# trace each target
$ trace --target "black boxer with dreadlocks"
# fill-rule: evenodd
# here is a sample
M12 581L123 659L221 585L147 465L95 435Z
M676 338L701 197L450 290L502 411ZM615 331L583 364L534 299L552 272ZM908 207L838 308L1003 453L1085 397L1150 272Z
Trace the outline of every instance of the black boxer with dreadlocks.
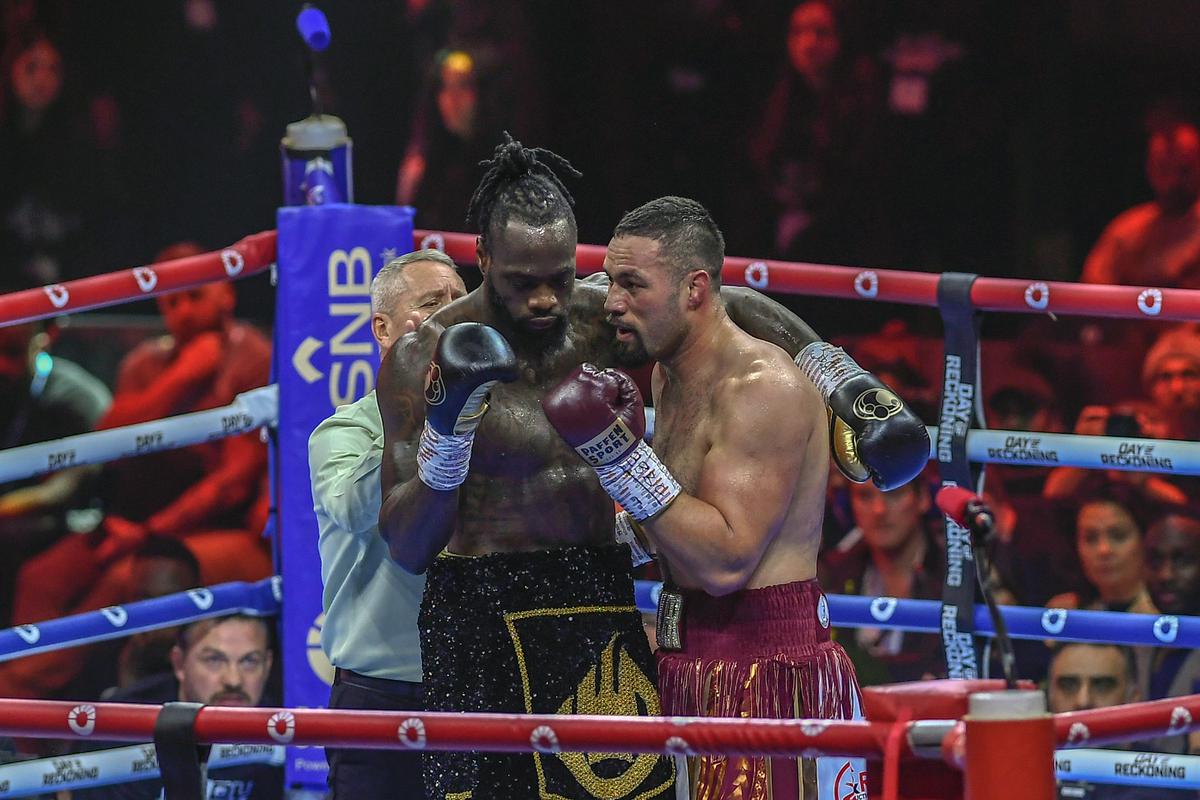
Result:
M577 232L570 196L558 175L579 176L564 159L546 150L526 148L505 135L471 201L469 218L478 224L477 258L485 282L469 295L439 311L385 355L377 393L386 431L381 528L395 560L411 572L428 572L420 620L426 708L431 711L647 715L660 714L653 659L633 599L629 548L614 541L614 507L591 470L548 424L539 399L582 361L615 364L613 331L603 320L604 287L575 280ZM553 731L541 733L536 754L427 753L424 778L429 797L673 797L674 762L654 755L558 753ZM479 406L477 389L494 379L487 406Z

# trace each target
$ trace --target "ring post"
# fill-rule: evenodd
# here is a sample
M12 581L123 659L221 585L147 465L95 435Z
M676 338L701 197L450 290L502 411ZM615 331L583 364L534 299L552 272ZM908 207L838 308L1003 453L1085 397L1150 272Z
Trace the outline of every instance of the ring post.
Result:
M965 717L965 800L1007 800L1012 797L1019 764L1022 800L1053 800L1056 796L1054 764L1055 732L1053 717L1047 712L1044 693L1034 690L1013 690L1009 691L975 693L969 697L969 712Z

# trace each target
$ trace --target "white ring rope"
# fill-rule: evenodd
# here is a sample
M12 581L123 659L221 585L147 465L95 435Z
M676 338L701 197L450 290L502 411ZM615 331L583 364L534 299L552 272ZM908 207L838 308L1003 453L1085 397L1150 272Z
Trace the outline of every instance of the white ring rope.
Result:
M224 407L180 415L159 420L73 436L47 442L0 450L0 483L24 479L70 467L98 463L201 443L243 433L266 426L275 426L278 418L278 387L271 385L239 394L232 404Z
M87 788L152 779L160 777L156 751L154 744L144 744L14 763L0 766L0 797L19 797L63 790ZM207 763L209 770L253 764L283 765L285 747L257 744L214 744Z
M1045 433L1022 431L973 429L967 434L967 457L972 462L1058 467L1063 466L1108 470L1133 471L1188 475L1200 475L1200 443L1188 441ZM939 427L929 427L932 461L939 458Z
M1101 749L1071 749L1057 751L1055 755L1056 776L1060 780L1087 781L1098 783L1149 786L1174 789L1200 788L1200 756Z

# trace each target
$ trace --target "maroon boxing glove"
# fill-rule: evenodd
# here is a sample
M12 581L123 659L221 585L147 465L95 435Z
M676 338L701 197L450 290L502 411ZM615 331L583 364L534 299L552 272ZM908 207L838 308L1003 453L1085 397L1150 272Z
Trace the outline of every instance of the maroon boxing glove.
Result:
M621 371L610 369L601 370L590 364L582 364L543 397L542 405L547 418L559 433L596 471L603 488L637 520L645 520L662 511L680 492L680 486L642 438L645 431L645 416L642 398L633 380Z
M542 399L543 412L562 437L594 468L611 464L628 455L645 436L645 417L643 400L633 380L623 372L613 369L599 369L588 362L575 369Z

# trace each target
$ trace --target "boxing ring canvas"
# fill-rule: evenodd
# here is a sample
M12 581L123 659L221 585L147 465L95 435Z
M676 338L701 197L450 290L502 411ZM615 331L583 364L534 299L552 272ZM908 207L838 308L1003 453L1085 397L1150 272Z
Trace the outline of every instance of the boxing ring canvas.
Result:
M282 610L281 639L285 704L292 707L324 708L327 704L333 673L319 644L322 616L320 563L317 547L317 527L311 492L307 444L310 432L339 406L356 400L373 390L379 357L370 327L370 285L373 277L388 260L413 250L413 209L406 207L346 205L280 208L278 212L277 305L274 346L274 368L280 388L279 425L272 450L277 518L277 566L286 585L306 588L289 594ZM289 785L325 787L327 765L322 747L294 746L287 749L286 778Z

